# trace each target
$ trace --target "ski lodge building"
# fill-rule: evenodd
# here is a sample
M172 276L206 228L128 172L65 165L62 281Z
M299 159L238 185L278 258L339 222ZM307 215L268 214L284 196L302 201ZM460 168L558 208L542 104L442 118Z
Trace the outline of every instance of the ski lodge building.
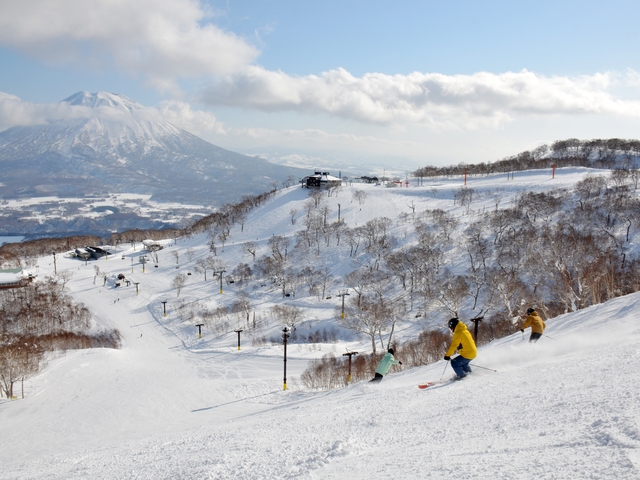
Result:
M0 289L18 288L23 287L27 285L32 282L34 277L31 275L25 276L21 268L11 269L0 270Z
M341 178L330 175L329 172L315 172L314 175L309 176L305 177L301 180L303 188L309 188L328 189L333 187L342 185L342 181Z
M150 251L153 252L161 250L164 248L161 244L155 241L150 239L147 239L142 241L143 245L145 249Z

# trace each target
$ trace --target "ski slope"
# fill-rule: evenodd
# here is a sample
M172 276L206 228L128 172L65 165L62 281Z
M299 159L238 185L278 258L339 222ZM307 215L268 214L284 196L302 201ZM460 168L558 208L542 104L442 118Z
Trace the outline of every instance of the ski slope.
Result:
M335 344L289 345L287 352L288 390L283 390L283 346L253 346L245 336L239 352L235 332L218 338L205 330L201 339L192 323L178 319L171 307L178 297L168 284L175 273L190 270L192 262L206 253L206 235L168 242L157 267L130 264L140 253L140 248L121 247L115 256L88 263L60 256L56 268L74 270L67 291L90 308L97 325L120 329L124 348L72 351L52 359L39 375L25 383L25 400L0 400L0 478L15 479L301 478L306 479L414 478L561 479L605 478L634 479L640 477L640 387L636 382L640 361L640 293L548 320L546 334L535 346L519 333L482 347L473 363L498 372L476 368L466 380L430 390L419 390L417 384L454 376L444 361L386 376L380 384L357 383L336 391L307 391L297 380L310 359L331 352L341 356L345 348L367 351L371 344L361 337ZM343 218L350 226L380 216L406 214L409 197L429 208L451 208L453 190L460 187L460 179L417 188L348 187L369 189L365 205L352 204L348 192L327 200L342 203ZM249 215L243 233L235 230L223 254L230 265L251 260L242 250L243 241L255 241L265 254L266 242L272 235L291 235L301 224L292 225L288 211L306 201L306 191L289 188ZM548 189L550 174L542 171L496 185L500 179L484 177L468 181L481 195L473 209L495 208L494 194L500 194L505 202L520 189ZM178 298L217 305L234 299L233 285L225 285L220 295L218 280L205 280L193 272ZM336 303L300 295L296 299L314 326L329 326ZM114 275L120 272L139 284L139 293L131 286L117 289L94 278L93 264ZM348 251L336 247L324 262L338 275L349 271ZM252 293L257 311L284 300L267 286ZM589 172L582 168L556 172L553 186L570 186ZM411 339L420 326L408 324L399 329L399 340ZM39 276L53 273L51 258L40 259ZM282 326L274 323L263 329L266 336L277 335ZM185 258L188 247L196 251L191 263ZM162 300L167 300L168 317L163 316ZM179 251L179 270L171 250Z

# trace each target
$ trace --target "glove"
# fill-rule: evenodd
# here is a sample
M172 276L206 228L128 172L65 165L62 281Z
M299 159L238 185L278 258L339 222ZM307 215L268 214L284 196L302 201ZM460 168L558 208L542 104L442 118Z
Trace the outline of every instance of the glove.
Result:
M402 365L402 362L400 360L399 364Z
M520 329L521 332L524 333L524 329Z
M450 360L450 356L444 356L444 360L449 361Z

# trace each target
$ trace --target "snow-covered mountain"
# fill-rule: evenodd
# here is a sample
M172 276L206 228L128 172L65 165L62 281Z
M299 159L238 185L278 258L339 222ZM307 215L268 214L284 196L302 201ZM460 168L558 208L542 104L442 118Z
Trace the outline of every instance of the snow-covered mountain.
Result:
M3 197L51 195L67 196L88 194L123 193L152 194L154 199L216 205L238 200L244 195L260 193L268 189L271 182L280 183L292 174L297 180L306 170L275 165L259 158L249 157L220 148L161 119L159 115L124 96L102 92L95 93L79 92L65 99L64 119L50 121L38 126L14 127L0 133L0 170L2 174L0 193Z

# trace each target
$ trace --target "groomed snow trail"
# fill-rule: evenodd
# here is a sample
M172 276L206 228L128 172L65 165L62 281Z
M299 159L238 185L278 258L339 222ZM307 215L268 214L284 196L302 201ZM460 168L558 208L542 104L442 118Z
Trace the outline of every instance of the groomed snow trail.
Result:
M390 376L379 385L357 384L341 390L320 393L280 392L241 402L190 410L189 428L152 429L141 424L138 436L100 438L85 448L13 462L5 462L0 477L20 479L35 478L242 478L369 478L383 475L398 478L607 478L638 479L640 443L640 387L631 379L640 366L639 347L640 327L633 312L640 308L640 294L635 294L550 321L548 337L531 346L518 334L482 348L474 363L498 369L498 374L476 368L470 378L433 391L417 389L419 382L439 378L443 362ZM165 408L165 398L152 401L148 408ZM79 423L87 422L86 412L79 412ZM125 406L117 406L118 412L127 411Z

